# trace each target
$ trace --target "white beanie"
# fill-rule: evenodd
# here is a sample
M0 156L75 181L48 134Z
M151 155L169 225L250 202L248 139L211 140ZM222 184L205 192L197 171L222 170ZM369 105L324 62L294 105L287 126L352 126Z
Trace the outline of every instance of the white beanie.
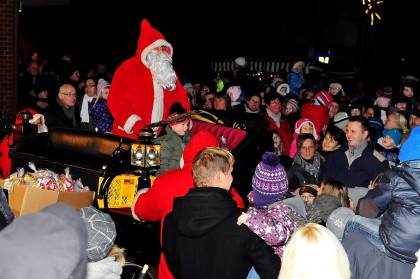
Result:
M238 57L235 59L235 63L242 67L244 67L246 64L246 60L245 58L241 56L242 57Z

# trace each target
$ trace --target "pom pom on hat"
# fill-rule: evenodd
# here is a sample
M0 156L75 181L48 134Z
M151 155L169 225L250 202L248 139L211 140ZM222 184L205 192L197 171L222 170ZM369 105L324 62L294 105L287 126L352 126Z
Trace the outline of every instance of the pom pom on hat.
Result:
M399 145L401 141L402 137L402 133L400 129L393 128L391 129L384 129L382 132L382 134L384 137L387 136L391 137L396 145Z
M349 117L347 113L345 112L339 112L334 116L333 121L334 125L341 129L343 129L349 122Z
M107 257L114 244L117 234L115 224L109 214L100 211L93 206L88 206L80 209L80 214L86 225L87 230L88 234L87 257L89 262L96 262L101 260Z
M419 146L420 138L420 126L416 126L418 127L413 128L411 132L409 137L405 140L400 149L399 155L398 157L401 162L404 162L414 160L420 160L420 150Z
M316 94L314 99L318 101L319 103L320 104L326 107L328 107L332 101L333 99L333 97L327 92L323 90L321 90Z
M326 226L338 239L342 239L343 237L344 230L347 223L355 214L350 208L346 207L339 207L332 212L327 219Z
M268 205L274 202L282 196L288 191L288 181L287 174L284 168L280 163L280 160L276 153L272 152L267 152L262 156L262 160L257 166L255 172L252 179L252 184L254 200L254 207L260 207Z
M287 103L286 106L289 105L292 109L292 113L294 113L298 111L299 107L299 106L298 102L294 99L290 99Z
M235 59L235 63L242 67L246 66L246 60L245 58L241 56L242 57L238 57Z

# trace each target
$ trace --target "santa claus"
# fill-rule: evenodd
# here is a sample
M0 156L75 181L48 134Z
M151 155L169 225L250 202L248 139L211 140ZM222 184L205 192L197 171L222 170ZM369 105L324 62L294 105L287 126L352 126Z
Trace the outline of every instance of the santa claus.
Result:
M162 34L151 26L147 20L142 20L141 28L136 55L123 62L116 70L110 88L108 102L108 106L114 120L112 133L123 136L137 139L139 131L145 126L151 123L155 123L167 118L170 107L176 102L180 102L182 106L190 112L190 105L188 101L187 94L172 66L173 47L164 38Z

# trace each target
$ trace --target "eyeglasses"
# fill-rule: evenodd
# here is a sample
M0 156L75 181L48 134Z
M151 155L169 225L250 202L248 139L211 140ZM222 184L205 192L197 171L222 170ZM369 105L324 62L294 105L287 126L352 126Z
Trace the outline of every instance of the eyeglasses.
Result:
M77 94L75 93L69 93L59 92L59 93L64 95L68 97L77 97Z

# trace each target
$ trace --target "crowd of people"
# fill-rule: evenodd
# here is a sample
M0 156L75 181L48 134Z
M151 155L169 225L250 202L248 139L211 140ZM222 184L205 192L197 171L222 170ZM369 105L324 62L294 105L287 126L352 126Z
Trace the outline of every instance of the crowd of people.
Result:
M161 222L161 242L163 249L159 266L159 278L406 278L410 278L420 247L420 235L417 230L420 200L420 95L417 91L418 80L411 76L403 77L394 84L384 81L383 87L371 93L360 82L357 88L345 88L344 83L330 78L314 84L304 72L305 61L295 61L289 72L282 72L257 81L248 73L246 58L238 57L232 72L219 75L213 80L179 77L172 66L173 47L146 19L142 23L136 55L124 61L112 75L101 67L84 75L66 56L58 70L40 72L37 61L30 61L19 79L18 110L29 109L42 116L46 127L41 132L57 127L66 127L136 138L144 126L197 109L220 110L263 115L267 121L267 130L272 139L270 150L264 153L253 174L251 191L245 203L232 186L232 173L235 159L231 153L219 147L219 141L207 130L191 135L191 119L187 118L171 122L165 127L155 127L156 141L162 144L162 170L158 172L152 188L139 191L132 206L133 219ZM384 275L376 266L386 266L390 275ZM19 225L9 220L6 225L17 231ZM366 257L376 259L375 265L366 263ZM115 264L115 257L107 263ZM100 260L109 255L109 249Z

